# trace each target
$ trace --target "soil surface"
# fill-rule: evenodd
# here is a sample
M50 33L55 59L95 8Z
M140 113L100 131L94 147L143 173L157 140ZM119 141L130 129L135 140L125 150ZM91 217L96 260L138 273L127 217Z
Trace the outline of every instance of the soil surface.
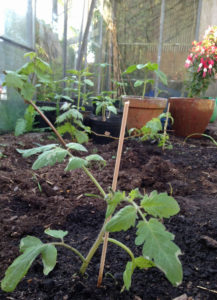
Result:
M176 137L171 134L170 139L173 145L173 149L163 151L154 144L146 143L130 140L125 141L118 180L118 189L128 191L137 187L143 192L149 193L154 190L171 193L180 205L180 213L164 222L168 230L175 234L175 241L181 249L182 253L180 257L183 267L184 276L182 284L177 287L173 287L161 272L155 268L144 271L139 270L134 272L131 290L119 293L123 285L122 274L129 256L114 245L109 245L107 255L103 282L100 288L96 288L101 252L100 246L89 267L85 277L80 277L78 272L80 265L79 259L66 249L59 248L57 266L48 276L44 276L40 257L34 262L28 273L13 293L0 292L0 299L46 300L44 299L67 300L73 299L126 300L160 300L173 299L181 296L185 299L203 300L208 299L217 299L217 148L210 140L203 137L199 139L190 139L183 145L183 139ZM28 235L33 235L44 241L52 240L43 233L46 228L68 230L65 241L86 255L102 226L105 214L105 202L101 199L86 196L86 194L99 194L96 188L82 170L64 172L64 163L34 171L30 169L36 157L23 158L15 149L26 149L54 142L48 133L32 133L17 137L10 134L0 136L0 150L3 155L0 159L0 234L1 238L0 257L0 279L2 279L6 269L19 253L19 240ZM107 163L105 167L93 165L91 169L94 175L106 191L111 187L117 149L117 140L105 145L97 145L89 142L87 146L90 154L96 153L102 155ZM124 242L137 253L134 246L135 234L133 230L110 235ZM206 131L217 139L214 131Z

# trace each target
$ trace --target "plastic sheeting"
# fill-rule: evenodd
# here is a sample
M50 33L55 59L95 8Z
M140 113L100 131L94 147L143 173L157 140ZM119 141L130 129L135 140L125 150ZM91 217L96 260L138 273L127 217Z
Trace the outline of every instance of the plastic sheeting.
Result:
M24 64L24 54L29 51L34 45L34 1L30 0L15 1L11 0L8 0L1 4L0 19L1 30L0 33L0 52L1 56L0 63L0 86L4 77L3 72L5 70L16 70ZM7 100L0 100L0 134L11 131L14 129L17 119L23 115L25 110L25 105L23 101L14 90L9 89L7 92Z

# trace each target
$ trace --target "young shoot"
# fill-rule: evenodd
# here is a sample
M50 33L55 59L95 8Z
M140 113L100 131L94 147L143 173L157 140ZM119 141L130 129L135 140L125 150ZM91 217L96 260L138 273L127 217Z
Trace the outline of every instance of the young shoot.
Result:
M172 149L172 145L169 140L169 136L166 131L166 129L164 130L161 120L162 119L169 119L173 124L173 119L170 113L168 111L167 113L163 113L156 118L154 118L145 124L142 128L139 129L135 128L131 128L128 133L134 137L140 137L138 138L142 141L152 140L150 141L158 141L158 146L162 148L163 149L167 148L168 149Z
M143 70L143 79L141 80L136 80L134 84L134 87L138 87L143 86L142 97L143 98L144 98L146 91L147 86L148 84L152 86L154 85L155 81L153 78L149 78L149 73L151 73L153 72L160 80L164 85L167 85L167 78L165 74L166 73L164 73L158 69L158 65L157 63L153 63L149 62L145 64L141 64L133 65L129 66L123 73L123 75L128 74L129 74L136 71L137 70Z
M116 100L111 97L114 94L116 94L116 92L110 91L102 91L100 95L93 97L92 98L94 104L95 102L96 106L96 115L97 115L101 114L102 118L102 121L106 121L106 112L117 114L117 110L114 104Z
M8 292L12 292L28 271L35 259L40 255L42 259L43 267L43 272L46 276L52 271L56 264L57 258L57 248L61 246L70 250L81 259L80 273L85 274L87 268L98 247L102 244L105 232L111 232L126 231L132 227L136 227L136 233L135 246L142 246L141 256L135 256L129 247L125 244L113 238L108 239L109 242L119 247L129 255L129 259L123 272L123 276L124 288L129 290L133 273L136 268L143 270L152 267L156 267L163 272L169 281L175 286L179 285L182 280L182 267L178 256L182 253L174 241L174 235L167 231L165 227L161 222L163 218L168 218L179 212L179 206L173 197L167 195L167 193L158 193L154 191L149 195L142 195L137 188L131 191L128 195L124 192L117 191L106 194L102 188L87 168L90 161L103 161L102 157L96 154L88 155L83 158L72 155L70 151L77 151L88 152L85 147L76 143L68 143L64 149L56 144L47 145L25 150L16 149L24 157L28 157L32 155L39 155L31 168L34 170L47 166L52 166L56 163L67 162L65 171L71 171L78 168L82 168L98 188L107 203L107 208L105 216L105 220L111 217L108 223L104 222L101 230L86 257L77 250L64 242L64 236L68 233L65 231L47 229L44 233L61 240L47 243L43 243L38 237L28 236L22 239L20 243L20 249L21 255L16 258L13 263L9 266L1 283L2 290ZM116 208L123 203L127 204L126 205L119 210Z
M62 135L66 133L69 133L72 139L73 140L81 144L88 142L88 133L90 133L90 128L82 123L83 119L83 116L79 111L76 106L66 102L62 105L61 109L62 113L57 117L56 122L58 124L57 129L58 133Z

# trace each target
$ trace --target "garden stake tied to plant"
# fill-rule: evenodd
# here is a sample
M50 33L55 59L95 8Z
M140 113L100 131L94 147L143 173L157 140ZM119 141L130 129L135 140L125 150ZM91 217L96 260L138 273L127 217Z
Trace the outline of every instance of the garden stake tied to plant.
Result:
M181 262L178 257L181 253L180 249L173 241L175 236L167 231L165 227L161 222L163 218L168 218L178 213L180 209L178 204L174 198L164 193L151 192L150 195L142 195L138 189L133 189L129 194L119 191L115 192L111 190L107 195L99 183L88 169L88 164L92 161L104 161L102 157L96 154L87 156L83 159L72 154L70 150L77 151L87 152L87 150L83 145L76 143L70 143L66 144L55 128L31 100L28 100L47 122L55 133L63 147L56 144L51 144L30 149L24 150L16 149L24 157L28 157L32 155L39 154L32 167L35 170L47 166L53 166L56 162L60 163L64 161L68 158L68 162L65 171L71 171L80 168L87 174L98 189L107 203L107 207L105 220L111 217L109 221L104 223L96 239L85 258L78 250L64 242L64 238L68 231L46 229L45 233L50 236L61 240L57 242L44 243L39 239L33 236L28 236L21 239L20 246L21 255L16 258L6 271L5 276L1 282L1 287L4 292L12 292L28 271L34 260L40 255L42 256L43 268L44 275L48 275L55 267L57 260L57 251L56 246L62 246L70 250L80 258L82 262L80 273L84 275L89 264L96 251L102 242L106 232L112 232L125 231L132 227L137 227L135 243L138 246L143 244L141 256L135 257L129 247L123 243L113 238L108 238L108 241L118 246L128 253L131 260L127 262L123 277L124 286L122 290L126 289L129 290L133 273L136 268L144 270L151 267L156 267L165 273L166 278L176 287L182 282L183 275ZM112 216L119 204L124 202L128 204L120 209ZM139 204L134 200L140 200ZM145 217L150 216L149 220ZM140 221L136 222L139 217Z
M124 140L126 125L128 115L129 103L130 102L125 102L124 105L123 116L121 125L121 129L120 134L118 147L116 161L114 173L113 178L112 187L112 191L115 192L117 187L117 183L120 165L122 151ZM109 234L108 231L105 235L104 240L102 253L100 267L98 280L97 285L99 287L101 286L103 273L105 261L107 248ZM106 221L107 222L111 219L111 215Z

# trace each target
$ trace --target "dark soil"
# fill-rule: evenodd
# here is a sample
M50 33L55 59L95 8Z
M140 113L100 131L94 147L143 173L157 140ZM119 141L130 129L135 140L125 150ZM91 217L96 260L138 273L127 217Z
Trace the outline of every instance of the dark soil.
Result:
M109 245L106 262L103 283L101 288L96 288L101 252L100 246L83 279L78 274L80 262L68 249L59 249L57 267L47 276L43 276L41 259L37 259L33 264L28 273L13 293L0 292L0 299L35 300L55 299L60 300L80 299L139 300L160 300L173 299L186 293L186 299L202 300L207 299L217 299L217 154L217 147L206 138L190 139L183 145L183 138L178 138L171 135L170 139L174 149L162 151L155 144L126 141L124 146L117 189L129 191L137 187L142 191L149 193L153 190L172 192L174 197L179 203L181 209L178 215L164 222L165 226L176 235L175 241L182 250L181 260L183 265L184 275L183 283L178 287L173 287L161 272L154 268L147 271L137 270L133 277L132 287L129 292L119 293L123 285L122 274L129 257L120 249L113 245ZM8 266L15 258L19 254L18 249L20 239L27 235L33 235L45 241L50 239L43 233L46 228L68 230L69 234L65 237L66 242L80 250L85 255L96 237L103 223L105 212L105 203L101 199L86 197L87 193L98 194L97 190L81 169L65 174L64 166L60 164L35 171L31 169L35 157L23 158L15 149L27 149L42 144L50 143L49 134L38 134L34 133L16 137L9 135L0 136L0 149L4 156L0 160L0 234L1 238L0 257L1 279ZM117 148L117 141L104 145L95 145L90 142L87 146L89 153L97 153L103 156L107 163L106 167L92 166L92 172L107 192L111 185ZM138 254L134 246L135 232L130 230L111 235L122 241Z

